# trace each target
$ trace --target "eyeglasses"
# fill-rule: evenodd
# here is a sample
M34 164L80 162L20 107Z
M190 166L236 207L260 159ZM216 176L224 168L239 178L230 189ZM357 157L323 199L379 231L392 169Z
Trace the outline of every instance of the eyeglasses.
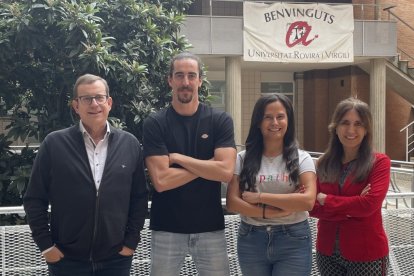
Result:
M105 104L107 101L109 96L107 95L97 95L95 96L79 96L79 97L75 99L81 102L79 103L86 105L90 105L92 104L92 100L95 99L96 103L100 105Z

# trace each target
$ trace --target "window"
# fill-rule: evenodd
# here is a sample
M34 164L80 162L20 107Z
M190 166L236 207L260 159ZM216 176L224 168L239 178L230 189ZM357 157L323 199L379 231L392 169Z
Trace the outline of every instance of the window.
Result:
M282 94L288 97L291 101L294 106L294 86L293 82L262 82L261 85L261 92L262 96L272 94Z
M211 106L220 110L225 111L225 95L226 85L225 81L211 81L210 79L210 87L209 92L211 96L209 99Z

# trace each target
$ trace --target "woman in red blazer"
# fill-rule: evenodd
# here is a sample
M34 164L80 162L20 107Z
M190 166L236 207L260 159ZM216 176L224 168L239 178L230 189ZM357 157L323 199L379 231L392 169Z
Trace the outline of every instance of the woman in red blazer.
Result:
M310 215L318 218L318 229L316 245L317 255L317 264L321 275L386 275L389 263L388 256L388 241L383 227L381 211L383 201L388 190L390 177L390 159L384 154L374 153L372 146L372 117L367 104L354 98L349 98L339 103L334 113L333 118L329 126L330 138L328 148L318 161L317 168L317 198L315 206Z

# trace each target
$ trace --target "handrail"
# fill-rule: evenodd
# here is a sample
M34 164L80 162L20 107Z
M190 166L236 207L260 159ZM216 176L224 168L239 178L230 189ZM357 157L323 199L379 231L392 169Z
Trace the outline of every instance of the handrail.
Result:
M406 146L405 144L406 151L405 149L406 155L406 161L409 161L409 155L412 151L413 153L414 148L412 145L414 141L412 141L412 136L414 135L409 135L408 128L412 126L414 123L414 121L413 121L407 125L400 130L400 132L405 131L405 136L406 136L405 140ZM412 130L411 128L411 132L413 132ZM411 143L410 141L411 139Z
M9 206L7 207L0 207L0 215L9 215L14 214L23 215L25 214L24 207L22 206ZM414 192L396 193L390 192L386 194L386 199L414 199ZM221 202L222 206L226 206L226 198L221 198ZM151 201L149 201L148 204L148 208L151 208ZM48 211L50 212L50 207Z
M393 7L388 4L382 4L384 3L379 4L355 3L350 3L354 8L358 9L361 18L353 18L356 20L372 20L372 18L368 18L368 16L372 16L372 12L365 12L366 10L375 9L377 15L378 11L384 10L384 11ZM199 16L220 17L238 17L243 16L242 14L238 15L214 15L212 6L218 2L225 2L239 4L249 0L208 0L207 3L208 7L204 7L200 15L196 13L187 14L188 17L195 16ZM271 1L267 0L261 1L254 1L260 3L271 4L280 2L280 0L275 0ZM343 5L347 3L323 3L334 6L337 5ZM312 3L308 2L294 2L294 4L301 4L308 5ZM381 17L376 17L375 21L386 21L385 19L381 19ZM318 3L317 1L314 2Z
M410 166L414 168L414 163L412 162L403 161L397 160L391 160L391 164L392 168L393 171L397 171L399 172L404 171L412 173L412 169L408 169L395 167L396 166ZM319 158L323 153L321 152L305 151L310 154L312 158ZM414 122L414 121L412 122L413 124Z
M0 207L0 215L7 215L16 214L20 215L21 214L25 214L25 212L23 206L11 206L7 207Z
M393 12L390 10L396 6L391 6L389 7L383 9L383 10L388 12L388 13L392 15L401 22L409 28L414 31L414 27L413 27L410 25L404 20L398 16Z
M400 48L397 47L397 51L399 51L409 58L410 61L413 61L414 59L414 57L413 57L409 54L404 51Z
M413 121L407 125L400 130L400 132L401 132L409 127L414 124L414 121Z
M386 198L387 199L413 199L414 197L414 192L407 192L405 193L387 193Z
M397 14L390 10L395 7L397 6L393 5L383 9L383 11L389 12L388 13L388 17L390 20L390 15L391 15L400 22L413 31L414 31L414 27L412 26L403 19L397 15ZM397 51L400 52L400 55L404 54L404 59L408 58L408 61L414 61L414 57L407 53L402 49L397 46Z
M399 168L393 167L393 165L397 165L410 166L414 168L414 163L412 162L403 161L395 160L391 160L391 162L392 170L396 170L396 169L400 170L403 168ZM413 171L411 170L410 170L411 172Z

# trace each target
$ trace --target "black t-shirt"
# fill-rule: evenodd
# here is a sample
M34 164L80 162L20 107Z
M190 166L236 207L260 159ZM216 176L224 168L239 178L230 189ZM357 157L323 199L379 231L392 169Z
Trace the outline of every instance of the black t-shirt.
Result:
M214 155L214 149L224 147L235 147L233 125L232 119L227 113L216 110L203 104L199 104L197 112L191 116L181 116L171 107L167 108L149 116L144 123L144 132L143 139L145 156L164 155L171 153L179 153L203 160L210 160ZM204 179L200 177L180 187L160 193L154 191L152 200L150 228L154 230L181 233L197 233L213 231L224 229L224 219L221 204L221 183Z

